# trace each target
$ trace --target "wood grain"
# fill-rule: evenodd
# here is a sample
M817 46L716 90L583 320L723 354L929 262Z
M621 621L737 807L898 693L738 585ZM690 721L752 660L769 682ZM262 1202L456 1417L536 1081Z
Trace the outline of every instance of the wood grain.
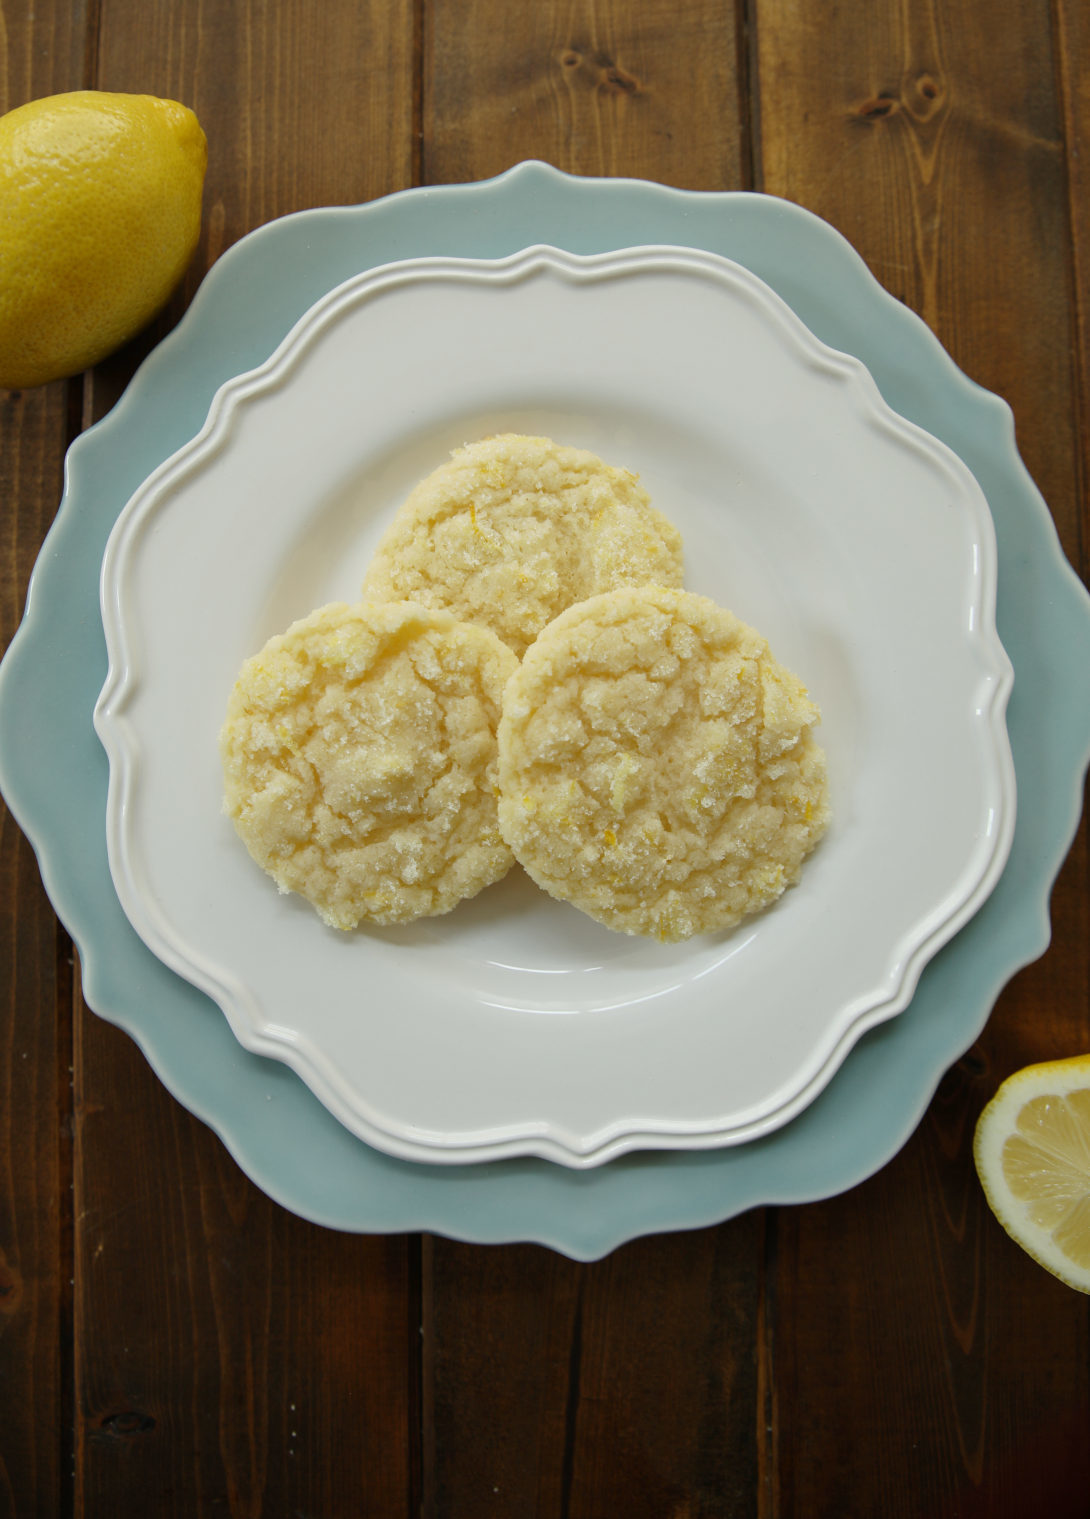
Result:
M13 1518L57 1514L71 1490L71 1241L70 1050L72 977L69 945L45 897L33 852L0 802L0 1363L0 1515ZM70 432L69 389L62 382L34 392L0 392L0 651L5 650L22 615L30 572L61 495L63 455ZM84 82L85 6L43 0L30 15L21 7L0 7L0 112Z
M425 1370L435 1410L425 1450L425 1515L607 1516L728 1515L750 1512L758 1477L757 1367L753 1344L761 1291L762 1214L755 1213L716 1230L637 1241L590 1265L574 1264L538 1247L500 1247L486 1251L440 1241L430 1243L424 1277L428 1334Z
M241 1173L209 1130L181 1110L152 1077L129 1039L90 1016L77 1023L77 1257L76 1290L78 1419L76 1511L85 1517L125 1513L137 1494L155 1515L363 1514L406 1515L413 1486L406 1432L413 1418L410 1399L416 1332L410 1287L410 1244L403 1237L370 1239L336 1234L298 1220L265 1198Z
M989 1084L987 1065L973 1057L947 1076L918 1135L884 1172L851 1193L819 1207L783 1211L779 1217L778 1300L782 1322L775 1363L779 1451L777 1515L876 1514L892 1516L986 1514L1013 1518L1035 1510L1027 1484L1040 1481L1042 1513L1079 1514L1089 1468L1084 1443L1076 1438L1088 1405L1085 1307L1012 1245L986 1209L968 1151L972 1125Z
M60 1501L71 1421L66 1402L70 1304L68 1276L70 1245L69 1059L71 975L63 960L69 949L42 889L36 859L6 808L0 803L0 1352L0 1515L52 1514ZM0 521L0 648L6 648L22 613L29 573L59 496L67 413L64 385L43 392L0 395L0 496L6 505Z
M411 1L324 4L316 7L294 0L272 6L253 0L227 6L179 6L135 0L101 0L101 20L96 59L96 84L101 89L150 92L181 99L198 114L210 143L202 244L188 287L240 235L278 216L312 206L358 203L407 186L412 172L414 17Z
M840 1200L779 1215L774 1344L777 1470L771 1514L1002 1515L1083 1513L1089 1460L1078 1431L1090 1418L1086 1308L1012 1246L984 1204L971 1159L972 1125L1000 1078L1024 1063L1087 1047L1085 846L1080 837L1052 902L1059 947L1006 992L979 1046L948 1075L917 1134L885 1172ZM847 9L818 12L793 0L759 0L755 8L756 77L760 95L759 182L823 215L852 239L883 283L922 315L969 373L1012 403L1025 460L1046 495L1067 551L1079 562L1086 512L1077 469L1080 415L1070 284L1068 207L1062 123L1048 4L1009 0L998 6L892 4L870 10L865 27ZM1026 1487L1030 1470L1049 1490L1031 1501Z
M1004 0L993 6L899 1L870 9L863 27L846 7L832 17L800 0L757 0L755 18L762 188L799 202L828 219L852 241L883 285L921 315L969 375L1013 404L1024 459L1051 507L1068 554L1076 553L1078 511L1071 468L1077 447L1068 281L1066 179L1048 0Z
M1054 44L1056 56L1056 77L1062 113L1070 226L1069 288L1077 342L1076 413L1081 422L1081 446L1078 458L1081 497L1085 500L1090 483L1090 429L1085 425L1090 406L1090 175L1084 146L1090 136L1090 14L1080 0L1058 0L1054 8ZM1077 561L1085 579L1090 578L1090 533L1083 518Z
M698 0L679 8L670 0L595 0L579 6L552 0L514 7L499 0L429 0L424 9L424 69L422 175L425 183L462 182L489 177L526 158L539 158L575 174L648 177L686 188L721 189L741 186L749 169L743 93L739 86L738 24L734 5Z
M103 0L94 56L97 88L121 91L144 91L182 100L196 112L210 142L200 243L189 272L158 320L98 369L86 420L97 420L117 399L139 362L175 326L208 268L244 234L277 217L316 206L361 203L410 185L415 161L416 24L412 0L329 3L317 8L296 0L270 7L254 0L227 7L142 4L137 0Z

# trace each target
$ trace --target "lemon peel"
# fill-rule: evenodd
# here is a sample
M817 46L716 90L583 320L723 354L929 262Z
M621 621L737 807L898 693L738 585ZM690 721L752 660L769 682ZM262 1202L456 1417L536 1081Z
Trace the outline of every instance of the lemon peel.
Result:
M974 1135L974 1162L989 1205L1006 1232L1045 1269L1074 1289L1090 1294L1090 1054L1026 1066L1006 1079L981 1114Z
M0 387L24 388L75 374L101 360L141 330L165 304L189 265L199 237L208 143L193 111L178 102L147 95L78 91L33 100L0 116Z

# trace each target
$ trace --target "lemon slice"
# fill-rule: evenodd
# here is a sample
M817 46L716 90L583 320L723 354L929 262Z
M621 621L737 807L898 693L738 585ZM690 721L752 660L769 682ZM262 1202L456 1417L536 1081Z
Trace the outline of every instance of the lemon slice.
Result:
M1090 1293L1090 1054L1029 1066L1007 1078L981 1114L975 1133L973 1158L991 1209L1012 1238L1046 1269L1075 1289Z

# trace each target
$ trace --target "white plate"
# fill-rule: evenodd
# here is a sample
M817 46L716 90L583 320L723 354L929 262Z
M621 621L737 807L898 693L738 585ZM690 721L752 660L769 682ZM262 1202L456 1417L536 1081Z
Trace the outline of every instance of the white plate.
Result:
M465 1162L529 1153L586 1167L633 1149L734 1145L781 1126L818 1094L863 1031L906 1007L925 962L985 901L1006 861L1014 825L1014 776L1003 717L1013 675L993 625L997 551L988 507L971 474L945 446L888 410L862 365L821 345L765 285L734 263L690 249L639 249L584 258L539 247L496 262L432 258L368 271L318 302L264 366L223 386L199 435L150 477L121 514L103 561L102 604L111 667L94 718L111 761L107 835L111 872L124 910L140 936L167 965L216 998L245 1047L287 1061L348 1129L402 1158ZM255 868L222 815L216 737L239 664L271 634L326 600L354 598L374 544L406 490L461 441L503 429L544 432L633 468L686 538L687 581L759 628L822 704L835 822L795 890L736 932L669 947L614 935L540 894L517 873L448 916L405 929L337 935Z

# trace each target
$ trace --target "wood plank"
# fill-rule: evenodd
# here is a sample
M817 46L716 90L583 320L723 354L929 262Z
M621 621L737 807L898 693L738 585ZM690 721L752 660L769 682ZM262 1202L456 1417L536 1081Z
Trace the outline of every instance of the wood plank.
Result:
M65 1406L70 1222L69 1077L71 1027L69 946L43 890L34 854L4 805L0 802L0 1123L0 1350L5 1368L0 1380L0 1515L40 1514L45 1519L59 1511L70 1410ZM6 506L0 524L0 648L6 648L21 616L31 567L60 497L67 410L65 385L60 383L29 393L0 392L0 436L7 440L0 452L0 494Z
M779 1468L769 1515L856 1513L960 1515L1075 1514L1084 1503L1090 1463L1081 1432L1090 1420L1087 1325L1083 1300L1057 1283L1012 1245L986 1208L971 1162L975 1118L1003 1075L1033 1060L1089 1047L1084 834L1053 895L1054 947L1005 992L979 1045L948 1075L917 1134L886 1171L844 1198L779 1215L775 1318L769 1342ZM760 92L758 183L816 210L849 236L887 287L923 315L968 373L1012 403L1024 458L1047 497L1068 552L1079 562L1087 521L1077 468L1080 410L1074 369L1065 167L1048 3L1008 0L999 6L888 3L870 8L865 29L849 9L817 12L796 0L758 0L755 10L756 75ZM1045 1485L1031 1499L1029 1477Z
M298 0L270 8L256 0L240 5L178 8L162 2L142 6L138 0L103 0L96 59L97 86L102 89L151 93L181 100L195 111L210 141L200 242L188 274L160 316L141 335L98 368L87 420L95 420L112 406L140 361L180 319L208 268L244 234L277 217L317 206L362 203L412 184L415 166L414 85L417 41L411 0L355 4L342 0L315 9Z
M139 0L102 0L96 79L99 88L160 94L184 100L197 114L210 140L202 244L190 283L244 232L294 210L330 204L355 204L401 188L410 183L414 49L412 4L349 3L345 0L314 7L296 1L271 7L253 0L238 5L180 8L165 3L141 4Z
M0 1516L52 1516L61 1513L69 1496L72 1422L69 1396L71 1177L70 1128L71 948L46 899L33 852L0 802L0 1069L4 1075L0 1104L0 1340ZM62 381L33 391L0 393L0 649L5 651L22 615L31 568L61 496L64 452L69 433L68 387ZM33 9L5 15L0 53L0 112L83 83L86 7L46 1Z
M635 1242L601 1262L582 1266L533 1246L476 1249L437 1239L426 1244L424 1280L425 1344L424 1514L713 1515L749 1512L758 1477L757 1368L752 1345L761 1308L763 1245L761 1214L713 1230ZM469 181L492 175L525 158L539 158L581 175L640 175L695 189L737 188L748 183L749 149L740 17L732 6L667 3L506 6L498 0L430 0L425 9L422 173L427 183Z
M1090 479L1090 359L1090 169L1087 165L1087 145L1090 141L1090 14L1082 0L1059 0L1054 8L1058 87L1061 101L1070 222L1070 285L1077 338L1077 416L1081 418L1081 494L1085 497ZM1085 581L1090 579L1090 535L1084 530L1078 545L1078 560Z
M575 6L551 0L514 8L500 0L430 0L425 9L422 174L425 183L456 183L491 177L523 159L538 158L576 174L647 177L690 189L738 188L747 182L748 160L736 7L699 0L679 8L672 0L602 1Z
M749 1512L759 1476L756 1431L757 1369L751 1346L759 1308L762 1214L754 1213L719 1229L635 1241L595 1264L574 1263L534 1245L482 1249L435 1240L426 1245L425 1290L429 1313L425 1369L435 1406L425 1454L425 1515L496 1513L521 1515L611 1515L652 1519L668 1514L726 1515Z
M1053 76L1048 0L1006 0L990 8L972 3L911 5L889 0L871 8L864 28L849 7L832 17L802 0L757 0L754 27L760 107L758 171L760 188L806 205L847 235L885 287L922 316L969 375L1013 404L1022 456L1053 511L1068 554L1076 553L1078 506L1070 465L1077 448L1069 326L1064 154Z
M132 1511L190 1519L217 1514L408 1514L412 1481L405 1433L411 1422L410 1388L419 1337L410 1289L410 1245L404 1237L357 1238L310 1226L272 1203L245 1178L210 1131L183 1111L151 1077L136 1047L122 1034L90 1016L77 1022L77 1377L79 1424L76 1511L87 1519Z
M168 1097L129 1040L81 1007L76 1018L76 1391L78 1402L76 1509L86 1519L131 1511L167 1514L402 1514L412 1505L416 1481L404 1432L416 1422L419 1293L412 1240L351 1237L309 1226L269 1202L238 1170L216 1138ZM167 94L193 105L210 141L201 247L184 286L154 328L94 373L87 412L95 418L111 405L141 356L178 317L207 267L240 235L273 217L312 205L359 201L406 185L412 172L413 7L343 0L317 8L296 0L270 8L255 1L225 8L102 0L95 78L101 88Z
M775 1514L806 1516L830 1513L1005 1519L1037 1511L1063 1517L1083 1512L1090 1462L1086 1447L1088 1356L1085 1305L1012 1245L988 1212L966 1153L974 1117L994 1084L983 1058L962 1062L945 1080L918 1135L878 1178L822 1207L782 1211L779 1216L778 1323L775 1364L777 1437L780 1458Z

